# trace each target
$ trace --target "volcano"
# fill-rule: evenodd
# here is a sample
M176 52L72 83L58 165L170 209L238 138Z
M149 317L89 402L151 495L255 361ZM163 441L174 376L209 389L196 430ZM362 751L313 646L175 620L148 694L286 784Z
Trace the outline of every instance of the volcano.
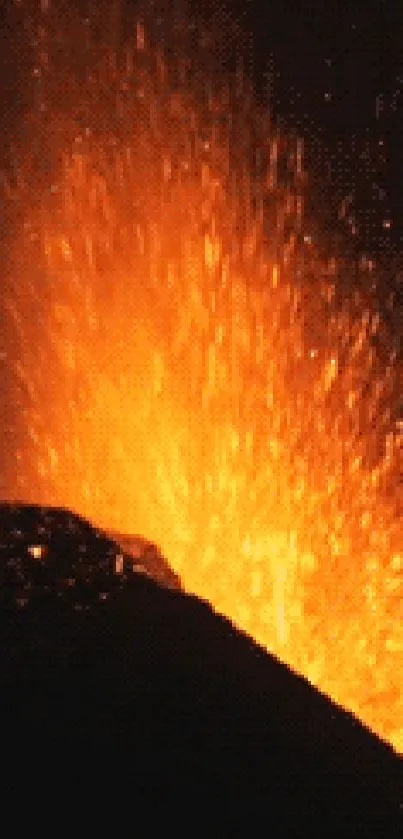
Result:
M171 584L164 585L156 578L170 577L164 560L159 567L147 539L118 535L118 542L70 510L5 502L0 507L1 593L0 627L1 715L3 722L2 757L9 769L6 788L18 794L22 766L36 795L55 790L80 810L84 806L80 791L85 783L87 800L117 774L121 794L119 808L129 816L133 804L150 794L180 802L194 790L209 805L212 800L230 835L243 835L238 820L245 805L273 826L272 836L290 836L297 824L301 835L397 836L401 817L401 762L392 749L368 730L357 718L333 702L211 608L209 604ZM150 555L154 561L144 573ZM131 791L126 799L121 788Z

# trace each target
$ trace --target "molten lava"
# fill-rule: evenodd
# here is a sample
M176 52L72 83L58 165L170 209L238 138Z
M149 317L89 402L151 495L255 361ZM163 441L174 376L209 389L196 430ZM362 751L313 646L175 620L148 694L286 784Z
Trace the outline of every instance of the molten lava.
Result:
M281 136L256 102L240 69L228 81L203 60L205 44L182 54L183 32L165 49L142 23L116 46L86 18L64 21L48 3L39 26L32 17L36 62L29 78L33 99L18 146L18 170L9 172L7 183L11 235L7 244L10 280L5 299L9 345L16 465L6 488L8 497L71 507L106 529L143 534L158 545L187 588L204 598L401 750L403 746L402 684L403 620L399 620L403 562L399 480L402 434L392 410L399 372L392 337L387 337L374 301L351 283L351 293L340 293L340 274L349 270L330 254L325 262L310 239L303 212L304 189L308 189L300 142Z

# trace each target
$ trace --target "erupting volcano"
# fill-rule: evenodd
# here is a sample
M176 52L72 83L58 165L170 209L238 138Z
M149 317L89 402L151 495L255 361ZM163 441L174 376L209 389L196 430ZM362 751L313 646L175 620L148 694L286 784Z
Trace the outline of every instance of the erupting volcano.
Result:
M239 58L232 73L217 59L217 37L182 15L141 11L129 29L105 18L58 10L58 3L20 3L13 12L22 19L27 44L24 77L26 104L4 170L6 282L3 302L7 401L3 413L4 497L71 508L106 530L143 534L158 545L187 590L200 596L360 718L398 750L403 750L402 689L403 622L401 616L403 553L401 521L401 428L397 406L401 365L396 344L370 291L375 265L363 265L360 275L336 254L323 255L304 215L304 195L311 188L300 139L283 135L255 98Z

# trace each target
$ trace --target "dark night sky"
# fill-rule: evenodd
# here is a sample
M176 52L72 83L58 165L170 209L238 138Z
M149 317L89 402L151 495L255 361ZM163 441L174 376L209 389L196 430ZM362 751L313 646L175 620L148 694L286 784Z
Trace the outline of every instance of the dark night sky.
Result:
M327 195L337 208L341 200L352 192L351 212L359 231L356 237L360 249L372 255L385 256L400 252L403 239L403 202L401 197L403 176L403 119L403 4L397 0L358 0L348 3L343 0L227 0L226 7L252 36L251 51L254 81L262 102L269 102L275 117L305 137L308 163L318 170L319 181L328 179ZM205 16L217 15L218 3L206 0L203 6Z
M304 135L314 161L327 176L331 165L330 192L341 199L351 191L354 195L353 208L363 248L380 252L400 249L403 238L403 202L401 198L403 130L403 4L395 0L358 0L348 3L343 0L289 0L285 4L279 0L242 0L228 0L228 6L252 32L254 77L261 99L267 99L271 87L271 106L275 115L286 120L288 125ZM390 228L384 228L383 221L391 222ZM274 64L269 61L272 53Z

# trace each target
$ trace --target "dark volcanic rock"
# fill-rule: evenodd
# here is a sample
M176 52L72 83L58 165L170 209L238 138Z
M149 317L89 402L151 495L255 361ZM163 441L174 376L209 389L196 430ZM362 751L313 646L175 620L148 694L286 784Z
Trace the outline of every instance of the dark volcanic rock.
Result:
M68 601L77 609L88 608L85 593L92 600L94 595L105 599L113 591L120 590L132 574L146 574L167 587L181 588L179 579L154 545L142 537L125 537L121 534L109 534L94 526L82 516L62 508L21 503L0 502L0 598L11 600L22 609L32 597L43 597L47 592Z
M38 582L30 565L31 523L37 514L31 507L8 513L2 506L1 542L3 583L0 614L1 738L3 765L7 767L8 791L21 794L21 770L38 798L58 796L81 816L83 807L102 812L107 805L133 819L133 805L152 795L160 808L167 798L185 810L192 794L198 796L200 812L215 807L212 836L260 836L259 821L267 836L395 837L402 826L402 764L391 748L369 732L354 716L341 709L225 620L198 598L164 588L145 575L132 572L114 573L114 543L100 540L86 522L65 511L54 513L46 539L46 553ZM18 605L15 590L32 583L24 606ZM244 825L240 817L246 808L256 820ZM73 585L63 582L73 568L77 576ZM6 526L7 515L17 517L18 525Z

